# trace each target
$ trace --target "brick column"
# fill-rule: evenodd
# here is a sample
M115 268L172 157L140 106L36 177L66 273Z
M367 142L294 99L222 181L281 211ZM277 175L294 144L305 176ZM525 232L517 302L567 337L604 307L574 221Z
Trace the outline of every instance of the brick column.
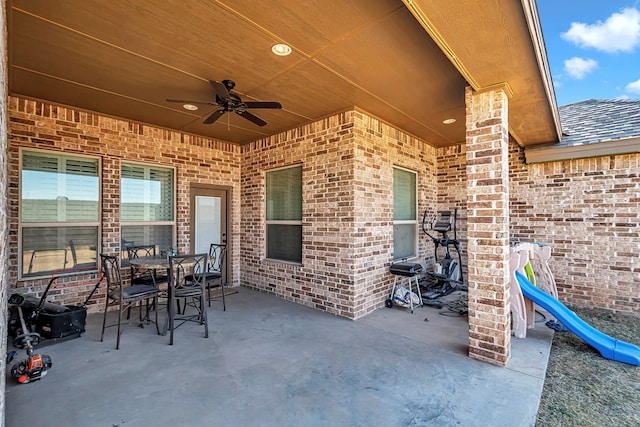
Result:
M466 93L466 129L467 186L468 278L469 332L470 338L469 356L503 367L510 357L510 340L511 336L510 317L509 272L509 190L508 167L508 96L501 87L476 92L467 86Z

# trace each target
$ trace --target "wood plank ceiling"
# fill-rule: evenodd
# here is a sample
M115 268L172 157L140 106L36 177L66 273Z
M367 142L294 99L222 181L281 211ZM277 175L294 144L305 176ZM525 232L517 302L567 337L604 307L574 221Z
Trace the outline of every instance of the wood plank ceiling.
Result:
M263 0L178 1L120 0L87 1L12 0L8 1L9 94L41 100L239 144L250 142L348 109L359 108L439 147L465 142L464 89L469 80L433 40L413 11L400 0L313 1ZM250 110L269 123L262 128L230 112L211 125L201 123L219 106L199 104L199 111L186 111L180 103L167 102L168 98L215 102L215 93L208 80L234 79L237 93L246 101L279 101L282 110ZM524 145L553 140L552 124L534 136L518 130ZM274 43L287 43L294 51L284 58L270 52ZM443 16L447 0L431 2L429 14ZM549 116L549 101L543 99L540 108ZM464 16L449 15L449 21L464 20ZM457 120L451 125L441 123L450 117ZM527 63L528 73L540 74ZM513 25L521 32L523 19ZM455 37L465 37L470 27ZM473 20L477 31L483 23ZM526 33L524 43L532 44ZM518 8L509 14L524 13ZM477 63L487 64L486 57Z

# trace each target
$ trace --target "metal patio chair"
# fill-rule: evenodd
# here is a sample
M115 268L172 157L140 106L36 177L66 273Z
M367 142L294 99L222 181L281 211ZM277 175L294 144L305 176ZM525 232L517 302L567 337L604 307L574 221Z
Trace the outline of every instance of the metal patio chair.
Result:
M118 256L100 254L102 270L106 279L107 287L101 337L100 341L103 341L105 329L113 326L117 326L117 334L116 349L119 349L120 337L123 331L123 312L138 304L140 305L140 322L142 322L142 301L146 302L152 298L154 307L157 307L158 289L152 284L141 284L125 286L122 276ZM107 313L110 307L118 306L118 318L117 323L107 325ZM157 310L154 310L155 314L155 321L157 332L160 333L158 323ZM147 310L147 317L149 313Z
M219 297L211 298L211 289L220 288L223 305L223 311L226 311L225 290L225 264L227 249L227 244L216 244L212 243L209 250L208 261L205 276L207 291L208 306L211 307L211 300ZM191 276L187 276L186 280L191 280Z
M170 345L173 345L174 330L186 322L195 322L205 326L205 338L209 338L207 312L205 304L206 294L206 282L204 273L207 264L208 253L190 255L177 255L169 257L169 297L167 313L168 317L168 328L170 335ZM183 312L178 309L180 300L183 300ZM188 312L189 308L193 308L196 312Z

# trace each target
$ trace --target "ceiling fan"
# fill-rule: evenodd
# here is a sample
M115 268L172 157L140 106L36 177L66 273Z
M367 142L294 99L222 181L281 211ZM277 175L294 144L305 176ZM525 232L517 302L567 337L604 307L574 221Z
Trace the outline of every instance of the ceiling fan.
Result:
M174 102L186 104L204 104L222 107L220 109L213 112L202 122L205 124L212 124L221 117L224 113L233 112L259 126L265 126L267 122L246 110L255 108L270 109L281 109L282 105L278 102L260 101L243 101L238 94L232 91L235 86L235 82L227 79L221 82L210 80L208 81L214 89L216 94L215 101L194 101L174 99L167 99L167 102Z

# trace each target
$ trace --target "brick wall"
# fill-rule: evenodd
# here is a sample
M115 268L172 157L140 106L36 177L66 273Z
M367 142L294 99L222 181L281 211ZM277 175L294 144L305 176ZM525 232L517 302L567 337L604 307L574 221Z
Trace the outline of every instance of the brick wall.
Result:
M552 248L550 267L556 279L560 301L583 307L596 307L612 310L640 314L640 154L623 155L525 165L522 149L512 143L511 156L511 207L512 237L524 241L536 241L550 244Z
M354 128L357 135L355 152L355 186L356 200L354 204L356 224L355 234L352 239L352 257L357 261L354 267L356 296L355 317L360 317L382 306L389 296L394 278L387 270L393 255L393 167L397 166L417 172L417 220L421 219L422 212L426 210L428 217L436 211L436 166L435 149L425 143L381 122L374 118L362 113L354 113ZM418 225L418 257L411 261L425 264L425 258L431 254L433 245L424 237Z
M47 280L17 281L18 150L20 146L101 156L105 194L103 200L102 249L115 252L119 245L119 166L122 159L177 167L178 197L178 244L183 251L189 246L188 188L190 183L213 183L233 187L230 227L232 282L263 289L290 300L355 319L384 304L394 277L387 272L392 252L392 168L395 164L418 172L419 212L427 211L430 218L440 210L460 208L459 231L463 249L463 265L466 273L467 224L466 146L435 149L363 113L352 111L239 148L233 145L18 98L8 98L8 182L13 183L8 189L8 284L34 293L42 290ZM638 154L525 166L522 151L513 141L510 146L511 212L511 238L549 242L553 247L552 268L558 282L561 300L569 303L639 313L638 286L640 279L638 236L640 173ZM305 205L304 268L264 262L264 170L298 162L304 164ZM81 302L89 290L88 285L59 290L58 300L70 304ZM418 260L431 265L433 246L421 233ZM102 300L99 293L93 302Z
M17 281L18 267L19 148L24 147L97 156L102 159L103 196L101 217L102 221L101 252L116 253L120 250L119 217L119 199L120 165L122 160L174 167L176 172L177 194L176 218L178 247L180 251L188 251L190 246L189 190L192 183L223 185L233 188L230 203L231 219L228 223L231 244L230 263L234 268L229 276L231 283L238 283L240 235L240 148L234 145L135 123L114 119L39 102L11 97L9 101L8 147L9 181L11 185L8 192L9 208L9 259L10 287L29 292L42 293L48 279ZM89 283L76 286L75 280L61 280L63 287L51 293L51 300L67 304L82 304L92 287ZM99 291L88 306L90 311L102 310L105 295Z
M242 194L243 229L242 268L241 284L270 292L292 301L342 316L355 319L383 305L390 292L392 277L388 272L393 250L392 238L393 222L393 165L418 171L419 202L435 202L435 149L361 112L350 111L245 146L243 151ZM294 164L303 164L303 262L301 266L265 261L264 236L264 178L266 170ZM424 255L424 241L420 251Z
M596 307L617 311L640 314L640 182L640 154L622 155L525 165L524 150L511 140L509 145L510 195L510 236L512 240L544 242L552 246L551 268L557 283L560 300L571 306ZM461 173L466 167L466 146L438 149L438 205L445 208L454 204L463 207L461 228L465 234L466 173ZM467 241L463 238L463 248ZM462 261L466 265L466 255Z
M462 257L462 270L463 282L467 283L467 253L466 249L467 235L467 184L466 161L466 146L463 144L450 147L441 148L437 150L437 201L438 211L447 210L453 212L456 208L458 209L457 224L457 237L460 242L461 253ZM457 257L452 248L452 257L457 258ZM447 235L453 239L454 235L452 232ZM443 255L439 253L439 258Z

